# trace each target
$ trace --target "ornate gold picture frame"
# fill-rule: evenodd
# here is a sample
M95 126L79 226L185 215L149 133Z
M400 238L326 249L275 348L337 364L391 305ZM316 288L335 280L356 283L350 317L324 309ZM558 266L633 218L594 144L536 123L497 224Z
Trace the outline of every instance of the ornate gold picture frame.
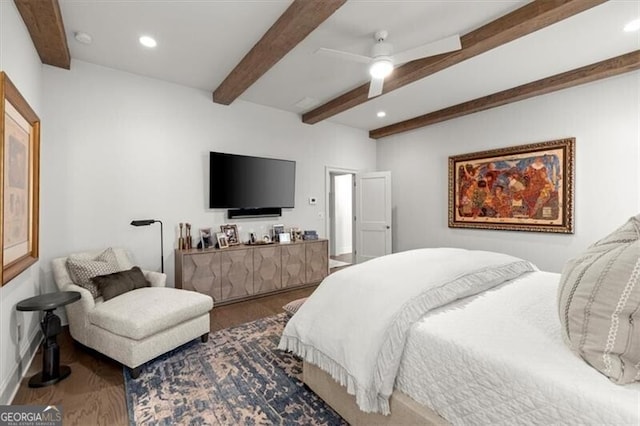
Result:
M10 281L37 261L39 253L39 165L40 119L4 72L0 72L0 117L0 159L3 171L0 178L2 226L0 226L0 239L4 243L0 256L2 263L2 286Z
M575 137L557 140L459 155L449 157L449 227L560 233L573 233L573 218Z

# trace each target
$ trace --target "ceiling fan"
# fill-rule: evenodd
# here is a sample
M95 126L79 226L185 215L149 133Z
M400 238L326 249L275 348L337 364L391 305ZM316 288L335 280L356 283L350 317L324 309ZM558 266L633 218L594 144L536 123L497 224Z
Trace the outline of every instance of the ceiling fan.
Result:
M368 99L382 94L384 79L393 72L394 67L414 60L462 49L459 35L455 35L394 54L392 44L386 42L388 35L387 30L379 30L374 35L375 44L373 46L371 52L371 57L343 51L325 48L318 49L317 52L331 55L358 62L371 64L369 70L371 77L371 82L369 88Z

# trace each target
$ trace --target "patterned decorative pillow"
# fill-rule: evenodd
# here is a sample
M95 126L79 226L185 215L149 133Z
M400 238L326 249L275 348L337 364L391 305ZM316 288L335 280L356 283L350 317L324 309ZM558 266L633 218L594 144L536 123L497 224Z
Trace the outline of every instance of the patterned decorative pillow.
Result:
M640 380L640 215L637 215L611 234L588 248L586 252L566 264L562 272L558 293L558 306L563 335L568 345L589 364L617 384L627 384Z
M299 299L295 300L294 300L288 303L281 308L286 311L289 315L293 316L299 309L304 303L307 299L307 297Z
M89 290L95 299L101 295L97 286L90 279L96 276L119 272L121 268L119 267L116 256L112 248L108 248L93 259L80 255L81 256L72 255L67 258L66 264L71 278L74 283Z

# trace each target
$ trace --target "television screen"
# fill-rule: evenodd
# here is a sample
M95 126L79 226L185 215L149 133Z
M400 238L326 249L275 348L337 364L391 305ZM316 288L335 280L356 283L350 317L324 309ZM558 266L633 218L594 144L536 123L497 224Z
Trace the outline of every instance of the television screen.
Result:
M209 208L293 208L295 197L295 161L255 157L214 152L210 152L210 187Z

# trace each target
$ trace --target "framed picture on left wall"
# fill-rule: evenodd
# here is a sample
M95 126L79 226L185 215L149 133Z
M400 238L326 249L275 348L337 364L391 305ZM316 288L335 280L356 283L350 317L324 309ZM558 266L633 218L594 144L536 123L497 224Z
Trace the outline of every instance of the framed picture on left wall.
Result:
M38 229L39 207L39 165L40 119L6 74L0 71L0 157L3 173L0 188L2 200L0 235L3 245L0 254L2 261L2 286L10 281L37 261L39 253L39 236Z

